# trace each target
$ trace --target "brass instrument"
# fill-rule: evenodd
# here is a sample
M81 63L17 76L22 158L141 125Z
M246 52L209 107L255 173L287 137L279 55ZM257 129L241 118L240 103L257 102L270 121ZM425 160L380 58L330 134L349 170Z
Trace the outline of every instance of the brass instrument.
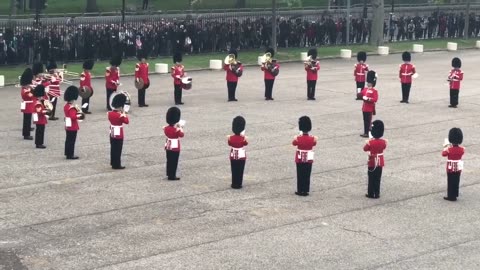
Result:
M271 53L265 53L261 58L261 63L265 65L269 63L271 64L272 62L272 58Z
M240 69L239 68L241 64L241 63L236 60L235 54L230 54L228 55L227 55L224 61L225 66L226 65L230 65L231 70L237 77L241 77L243 74L242 70Z
M237 63L236 59L234 54L230 54L228 55L227 55L224 61L224 64L227 65L236 65Z
M307 60L307 61L304 62L305 67L310 69L316 66L317 64L317 60L313 59L310 56Z
M113 104L113 100L116 95L124 95L126 96L126 100L125 104L122 109L123 114L124 113L128 113L130 110L131 102L131 98L130 94L126 91L121 91L114 93L110 96L109 103L110 107L113 108L114 108L112 104Z
M85 114L82 110L82 109L79 105L75 104L74 107L77 111L77 116L79 120L84 120L85 118Z
M274 64L275 60L272 58L271 53L265 53L261 58L262 65L274 76L277 76L279 73L279 71Z
M49 116L50 116L53 110L53 105L48 99L44 99L43 98L42 103L45 108L46 112L45 114Z

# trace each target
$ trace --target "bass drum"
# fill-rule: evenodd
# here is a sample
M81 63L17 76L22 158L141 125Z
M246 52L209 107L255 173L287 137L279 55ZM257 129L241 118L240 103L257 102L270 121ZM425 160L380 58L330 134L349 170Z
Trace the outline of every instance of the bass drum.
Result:
M83 98L84 99L86 99L90 98L93 94L93 89L88 86L83 86L79 88L79 96Z

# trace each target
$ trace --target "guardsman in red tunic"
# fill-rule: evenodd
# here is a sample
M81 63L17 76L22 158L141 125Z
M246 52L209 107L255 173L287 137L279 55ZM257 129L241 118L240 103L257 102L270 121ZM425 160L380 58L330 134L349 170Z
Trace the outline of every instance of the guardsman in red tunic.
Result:
M108 112L108 118L110 122L110 141L111 149L110 153L112 169L124 169L125 167L121 165L121 155L123 146L124 134L123 124L129 124L129 119L123 108L128 98L123 94L116 94L113 98L112 103L113 110Z
M371 127L372 119L374 114L376 114L376 110L375 106L378 99L378 91L374 88L377 80L375 71L369 71L367 74L367 87L363 89L361 93L363 101L362 111L363 115L364 129L364 133L359 136L367 138L369 136L368 134Z
M273 59L275 53L273 49L271 48L270 48L266 50L266 54L270 54L270 59L266 59L266 62L262 63L261 68L261 69L264 73L265 93L265 100L274 100L272 96L275 77L279 74L279 70L280 66L279 65L275 59Z
M247 139L244 134L246 122L244 118L240 116L238 116L233 119L232 126L233 135L228 136L228 145L231 147L230 152L230 158L232 178L232 182L231 187L234 189L241 189L242 187L244 170L246 161L246 152L244 146L248 145Z
M452 65L453 69L450 72L448 79L450 86L450 103L449 107L453 108L457 108L459 97L460 83L463 79L464 74L463 73L460 68L461 68L461 59L460 59L456 57L452 59Z
M382 139L384 132L384 123L380 120L375 120L372 124L371 134L373 138L368 140L363 148L364 151L368 152L368 191L366 195L364 195L368 198L372 198L377 199L380 197L380 187L382 172L384 165L384 158L383 154L388 142L384 139Z
M358 100L362 100L361 92L365 87L365 83L366 75L369 70L369 66L365 63L367 59L367 54L362 51L357 53L357 59L358 63L354 65L354 73L353 75L355 79L356 83L356 99Z
M60 85L63 79L62 78L58 72L56 72L57 66L56 62L54 60L50 60L46 67L49 73L50 78L49 79L48 93L47 93L51 103L52 103L53 107L51 114L49 119L53 121L58 120L58 119L59 118L55 117L56 107L57 101L61 94Z
M23 72L20 79L21 91L21 96L22 100L21 105L21 111L23 114L23 122L22 135L25 140L33 140L33 138L30 134L31 130L32 114L34 110L36 99L32 92L32 87L33 74L32 69L28 68Z
M308 134L312 128L312 124L310 118L307 116L303 116L299 118L299 128L302 134L294 137L292 144L297 147L295 155L295 159L297 171L297 190L294 194L301 196L308 196L310 189L310 180L314 155L313 147L316 146L318 138L316 136L312 136Z
M85 87L92 89L92 96L93 94L93 88L91 84L91 69L92 71L94 65L94 61L92 60L87 60L83 63L83 67L84 71L80 74L80 88ZM86 114L92 114L89 110L90 101L90 97L86 98L82 98L82 111Z
M107 110L109 111L113 109L110 106L110 97L113 93L117 91L117 89L120 84L120 71L119 67L122 61L122 60L121 56L114 56L111 60L110 62L111 66L106 68L105 78L106 80L106 98Z
M176 105L183 105L182 98L182 79L185 75L184 66L181 64L182 60L182 54L178 52L176 52L173 57L174 66L172 66L171 76L173 77L174 81L174 100Z
M149 63L146 62L146 56L142 49L140 50L137 56L140 62L136 64L135 71L135 80L138 82L140 79L143 80L143 88L139 89L138 90L138 103L139 107L148 107L148 104L145 103L145 95L146 89L150 86L149 75Z
M463 139L463 134L461 129L457 128L452 128L449 132L448 143L444 148L442 152L442 156L447 157L447 162L446 166L447 178L448 183L447 196L443 199L450 201L456 201L459 194L459 186L461 173L463 169L463 163L462 158L465 152L465 148L461 146Z
M318 54L317 49L310 49L308 52L309 59L305 64L305 69L307 73L307 99L309 100L313 100L317 99L315 97L316 85L318 77L318 72L320 69L320 64L318 60L317 61L317 56Z
M184 137L184 133L180 118L181 112L179 108L175 107L171 107L167 112L166 116L166 120L168 125L163 127L164 133L166 137L166 141L165 146L167 163L166 161L166 173L169 180L181 180L176 174L178 163L181 146L180 145L180 138Z
M404 52L402 55L402 59L404 63L400 65L399 76L401 84L402 92L402 99L399 103L409 103L409 96L412 83L412 77L416 74L416 70L415 66L411 63L411 54L408 52Z
M33 88L38 85L40 84L44 84L44 86L48 86L48 83L44 76L45 75L44 72L45 72L43 64L38 62L34 62L32 66L33 77L32 84Z
M45 127L47 123L47 110L44 104L46 98L48 101L45 91L45 87L41 84L35 87L34 92L33 90L34 95L37 99L35 106L34 112L32 115L34 124L36 124L35 135L35 142L36 148L45 149L44 140Z
M226 77L228 93L228 101L238 101L235 94L239 78L243 75L243 67L242 63L238 61L238 53L235 49L231 49L227 57L224 62L224 67L223 67L226 72Z
M84 115L80 108L73 103L78 99L79 93L79 89L75 86L69 86L65 91L64 95L64 99L66 102L65 106L64 104L65 124L66 136L65 147L65 151L64 153L67 159L78 159L79 157L74 155L75 144L77 135L77 131L79 130L79 126L78 121L83 119Z

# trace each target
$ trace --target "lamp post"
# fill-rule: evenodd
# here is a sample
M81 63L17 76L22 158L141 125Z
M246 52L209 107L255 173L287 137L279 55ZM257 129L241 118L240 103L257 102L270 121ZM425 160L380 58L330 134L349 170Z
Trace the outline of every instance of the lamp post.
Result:
M468 39L469 37L469 30L470 14L470 4L471 0L467 0L466 4L466 8L465 29L465 39Z
M125 25L125 0L122 0L122 25Z
M277 50L277 30L276 32L277 26L277 9L276 0L272 0L272 38L271 42L272 42L271 46L276 53Z
M350 40L350 30L351 20L350 16L351 0L347 0L347 13L346 30L346 45L348 45Z

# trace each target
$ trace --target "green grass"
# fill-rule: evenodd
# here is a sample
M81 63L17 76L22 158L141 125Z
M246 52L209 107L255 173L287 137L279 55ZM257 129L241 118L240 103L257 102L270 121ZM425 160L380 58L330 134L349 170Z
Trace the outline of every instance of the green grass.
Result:
M445 49L448 41L453 41L458 43L458 48L474 48L476 40L432 40L416 42L404 42L385 44L390 47L390 53L401 52L411 50L413 43L423 44L425 50ZM209 59L224 59L226 53L213 53L211 54L205 54L184 56L184 63L186 70L201 69L209 68ZM353 54L362 51L371 52L376 53L376 47L367 45L351 45L346 46L322 47L318 49L319 57L323 58L339 56L340 49L351 49ZM280 62L293 61L299 61L301 52L306 52L307 48L291 48L287 49L279 48L276 57ZM18 77L27 66L16 66L0 67L0 74L5 76L5 84L12 84L17 83ZM255 51L239 51L239 59L243 64L250 65L257 65L257 57L263 54L259 49ZM132 74L137 60L124 60L121 66L121 70L122 74ZM109 66L108 61L96 62L92 73L93 75L102 77L104 75L105 67ZM150 71L154 72L154 63L168 63L170 66L173 60L169 57L165 58L149 59L150 67ZM82 63L72 63L68 65L68 70L74 72L82 72Z

